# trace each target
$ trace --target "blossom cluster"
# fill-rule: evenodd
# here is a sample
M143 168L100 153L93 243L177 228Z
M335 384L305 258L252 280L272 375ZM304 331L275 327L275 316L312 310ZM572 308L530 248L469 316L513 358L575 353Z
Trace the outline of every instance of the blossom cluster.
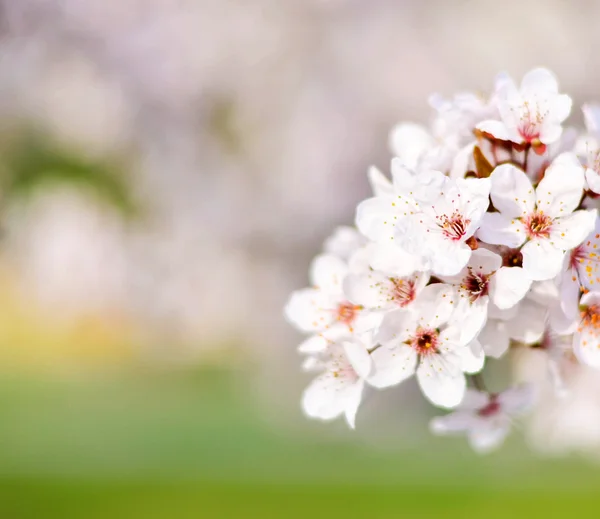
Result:
M448 100L434 94L430 99L433 115L430 127L401 122L390 134L391 177L372 167L368 174L374 196L358 204L354 227L337 228L310 267L310 287L293 292L285 308L286 318L308 337L299 346L304 368L317 374L304 393L301 405L308 416L326 421L343 415L352 428L366 386L381 389L400 384L414 376L425 398L434 406L452 411L431 421L431 431L439 434L464 433L475 450L488 451L502 444L515 418L536 405L536 387L526 381L492 391L485 384L486 359L510 355L517 349L536 349L547 358L547 377L559 398L569 391L573 363L600 368L600 278L599 265L600 223L596 209L600 195L600 107L584 106L585 131L563 126L572 109L571 97L560 92L555 76L543 67L526 73L519 86L507 75L499 76L488 98L466 92Z

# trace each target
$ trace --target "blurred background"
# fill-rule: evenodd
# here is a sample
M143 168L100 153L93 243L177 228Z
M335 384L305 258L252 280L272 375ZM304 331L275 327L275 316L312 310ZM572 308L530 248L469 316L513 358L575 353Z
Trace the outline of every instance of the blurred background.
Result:
M600 3L593 1L331 0L0 0L0 419L0 518L306 517L474 517L595 515L600 501L600 381L590 373L579 391L587 405L539 415L514 435L502 452L479 458L461 440L430 438L426 423L433 412L412 385L367 396L358 415L356 432L348 432L344 423L323 424L306 421L299 408L300 393L311 377L301 373L295 347L301 338L283 321L282 307L291 290L307 285L307 264L336 225L352 222L355 204L369 194L365 171L372 164L387 168L387 132L397 120L428 121L428 94L490 89L495 75L504 69L518 78L533 66L544 65L555 71L575 102L600 101L599 33ZM499 364L499 381L509 367ZM571 121L582 120L576 108Z

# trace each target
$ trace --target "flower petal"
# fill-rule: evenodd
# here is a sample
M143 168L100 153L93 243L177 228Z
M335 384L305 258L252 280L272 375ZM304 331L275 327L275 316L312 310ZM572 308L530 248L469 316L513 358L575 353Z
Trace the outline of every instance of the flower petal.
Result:
M486 355L495 358L501 358L508 350L510 343L509 335L506 329L506 323L502 321L488 319L486 325L482 330L478 338L479 341Z
M579 210L561 218L557 218L553 221L551 233L550 237L556 247L566 250L573 249L582 243L586 238L595 228L597 217L596 209L591 210Z
M522 222L518 219L507 218L501 213L494 212L485 214L482 219L481 226L477 232L477 236L483 241L489 244L505 245L511 248L516 248L522 245L526 238L525 228Z
M395 385L400 383L414 374L417 362L417 354L414 349L406 345L401 345L394 347L379 346L371 355L374 367L373 371L367 379L367 382L371 385L378 388L383 388Z
M389 196L394 196L394 190L392 182L377 168L373 166L371 166L368 171L368 179L373 193L376 197Z
M347 358L355 372L362 378L366 378L371 372L373 368L373 363L371 357L366 348L365 345L356 340L354 341L347 341L343 343L343 348Z
M316 287L329 293L341 294L342 288L342 283L348 271L347 264L340 258L331 254L321 254L316 257L311 264L310 273L311 284Z
M492 278L490 282L490 296L493 302L498 308L503 309L510 308L522 300L528 291L531 285L531 279L523 269L518 267L501 267Z
M551 279L558 275L562 267L565 254L564 251L559 249L554 246L546 239L539 239L530 241L524 245L521 251L523 258L523 269L530 278L535 281L541 281Z
M567 215L573 212L580 204L585 184L584 170L575 154L570 152L559 155L546 170L543 178L536 189L536 202L538 210L553 218Z
M492 183L491 192L491 198L495 208L506 218L516 218L532 212L534 208L535 198L535 194L531 182L525 173L520 169L511 164L504 164L495 168L490 177Z
M295 291L291 296L284 310L285 315L289 322L305 332L317 332L326 329L334 319L333 305L334 303L329 295L318 289L307 288L302 290Z
M483 132L487 133L491 135L497 139L507 141L511 139L512 134L508 130L506 126L503 122L494 120L487 120L477 124L477 129Z
M459 405L463 398L466 388L466 380L464 374L454 366L449 366L442 360L440 355L432 355L425 359L422 359L417 369L417 379L420 387L424 394L434 405L446 408L453 408Z

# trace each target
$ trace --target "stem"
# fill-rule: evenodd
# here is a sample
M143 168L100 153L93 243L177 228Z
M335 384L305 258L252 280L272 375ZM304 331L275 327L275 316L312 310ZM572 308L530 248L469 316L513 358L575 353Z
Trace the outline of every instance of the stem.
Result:
M525 150L524 149L524 154L523 169L526 174L527 172L528 160L529 156L530 146L527 146Z
M478 390L484 392L488 392L482 377L481 374L473 374L475 375L470 375L469 378L471 380L473 387L474 387Z

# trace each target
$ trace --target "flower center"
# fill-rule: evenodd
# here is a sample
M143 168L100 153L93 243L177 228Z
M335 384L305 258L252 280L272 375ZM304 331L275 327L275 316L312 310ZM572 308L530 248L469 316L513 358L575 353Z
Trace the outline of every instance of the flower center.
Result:
M530 143L538 139L540 134L540 127L543 123L544 119L544 115L540 113L537 103L534 103L534 110L528 101L524 101L523 110L518 127L519 133L526 142Z
M442 232L445 237L451 239L449 240L457 241L464 237L466 233L468 225L470 224L470 220L463 217L460 213L456 211L449 216L445 215L437 218L439 219L438 225L442 228Z
M463 280L461 287L463 290L467 292L471 303L475 302L479 298L488 295L489 276L483 274L474 272L469 268L469 272Z
M389 278L392 284L391 297L400 307L405 307L415 299L415 290L414 281L400 278Z
M581 325L579 331L584 328L586 328L588 332L593 332L595 335L600 334L600 306L595 304L589 306L583 307L580 314L581 318Z
M491 394L489 403L485 406L477 411L477 414L482 417L489 417L494 415L500 412L501 407L497 400L496 396L492 395Z
M525 218L524 224L529 238L549 238L552 222L551 218L540 211L536 211Z
M336 312L337 320L349 326L350 326L356 317L358 311L363 308L359 305L354 305L349 302L342 302L338 307Z
M507 249L502 255L503 262L503 266L510 267L522 267L523 259L522 253L517 249Z
M411 347L415 349L419 355L428 355L436 353L439 341L438 338L438 332L431 328L419 328L416 333L409 342Z

